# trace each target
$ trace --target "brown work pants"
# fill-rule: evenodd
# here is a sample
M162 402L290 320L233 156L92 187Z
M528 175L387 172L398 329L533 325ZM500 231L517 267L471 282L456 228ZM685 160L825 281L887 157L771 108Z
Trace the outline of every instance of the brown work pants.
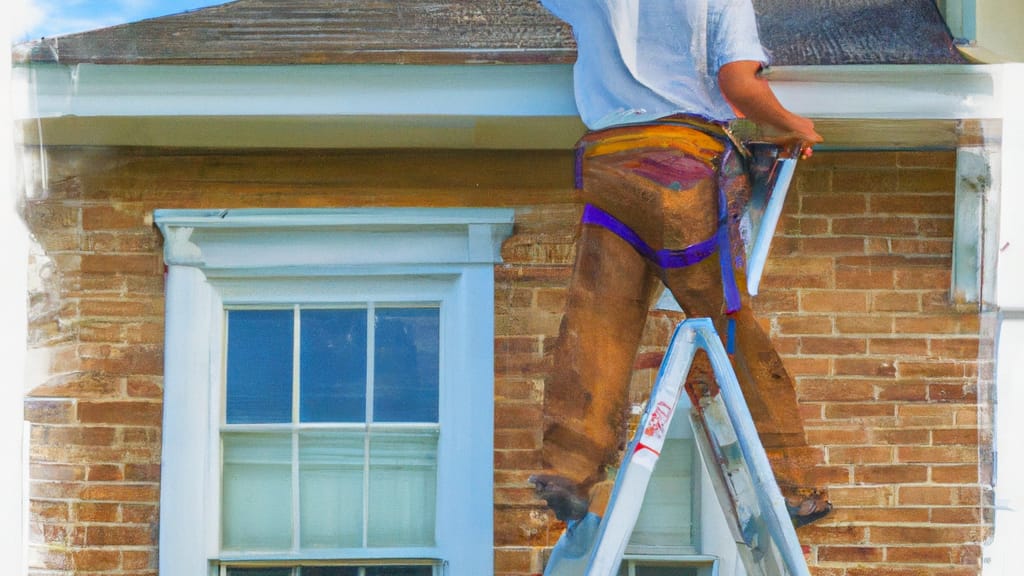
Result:
M726 334L721 270L717 253L691 266L663 270L643 256L623 238L601 226L586 224L581 226L568 300L545 389L543 461L547 472L568 478L585 494L595 484L605 479L605 467L617 465L625 439L628 389L635 357L652 299L663 282L689 317L711 317L721 335ZM714 236L718 232L720 171L726 169L738 176L737 166L721 166L728 144L686 127L678 137L696 139L699 146L667 170L671 184L664 186L665 169L651 181L649 170L634 170L650 151L664 160L666 149L663 132L649 138L640 132L629 146L610 144L596 136L582 158L583 200L617 217L654 249L687 247ZM784 494L798 487L809 487L802 471L816 463L816 453L808 450L793 384L779 357L744 297L742 309L735 313L737 347L733 362L737 377ZM689 379L711 379L711 368L702 353L696 359ZM741 272L736 272L744 295ZM685 154L677 148L669 152Z

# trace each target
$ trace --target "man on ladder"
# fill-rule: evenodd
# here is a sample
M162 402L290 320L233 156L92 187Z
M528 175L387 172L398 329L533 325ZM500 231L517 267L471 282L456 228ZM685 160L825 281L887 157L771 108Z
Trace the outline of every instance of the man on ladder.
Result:
M550 376L545 388L544 470L532 478L537 493L562 521L577 522L589 513L601 516L604 503L594 488L606 481L606 468L616 465L625 432L628 383L650 302L663 282L689 317L710 317L721 335L733 320L737 345L734 368L796 524L804 524L827 514L831 506L803 472L817 462L806 444L793 386L770 342L744 301L743 250L738 228L749 189L739 149L726 129L737 114L781 132L784 140L799 144L805 156L822 139L810 121L783 108L759 73L768 60L759 40L751 0L541 0L543 5L572 26L579 50L574 72L577 107L589 131L577 146L576 184L585 203L573 277ZM687 386L697 390L716 386L706 358L698 355Z

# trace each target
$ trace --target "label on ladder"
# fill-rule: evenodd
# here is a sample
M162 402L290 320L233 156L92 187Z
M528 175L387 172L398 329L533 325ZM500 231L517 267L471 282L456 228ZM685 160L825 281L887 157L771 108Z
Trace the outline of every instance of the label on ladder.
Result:
M627 449L627 456L618 474L605 516L602 520L586 574L593 576L614 576L617 572L644 499L650 478L661 452L669 426L680 403L688 411L697 443L749 576L810 576L782 496L758 437L731 364L710 319L690 319L680 324L673 337L636 435ZM698 406L693 405L684 390L687 375L698 347L704 349L710 358L719 389L718 395L701 397Z

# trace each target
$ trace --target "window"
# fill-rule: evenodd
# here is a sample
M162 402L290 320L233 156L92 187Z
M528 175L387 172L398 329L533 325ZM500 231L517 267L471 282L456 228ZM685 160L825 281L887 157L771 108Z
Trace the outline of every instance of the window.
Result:
M395 210L349 211L157 211L156 221L164 234L168 272L163 484L161 507L161 573L254 576L407 576L472 575L492 572L493 523L493 268L501 241L511 230L509 210Z
M710 576L720 573L724 574L743 573L742 561L737 553L737 547L700 454L685 407L672 420L657 465L654 470L635 526L620 567L619 576Z

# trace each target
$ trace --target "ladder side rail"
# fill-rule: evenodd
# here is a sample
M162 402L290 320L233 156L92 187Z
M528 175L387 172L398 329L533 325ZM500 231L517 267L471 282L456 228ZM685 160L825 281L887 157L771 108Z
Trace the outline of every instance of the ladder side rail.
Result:
M709 320L704 325L696 327L699 345L707 351L720 389L720 394L733 425L744 456L753 475L762 512L770 523L784 562L791 576L810 576L802 551L783 498L773 475L771 465L761 444L750 413L728 357Z
M588 576L613 576L617 573L630 537L637 521L650 479L664 444L665 438L684 391L685 381L695 354L695 332L683 322L676 328L669 345L667 354L660 369L648 404L633 439L627 447L627 456L619 470L587 572Z

